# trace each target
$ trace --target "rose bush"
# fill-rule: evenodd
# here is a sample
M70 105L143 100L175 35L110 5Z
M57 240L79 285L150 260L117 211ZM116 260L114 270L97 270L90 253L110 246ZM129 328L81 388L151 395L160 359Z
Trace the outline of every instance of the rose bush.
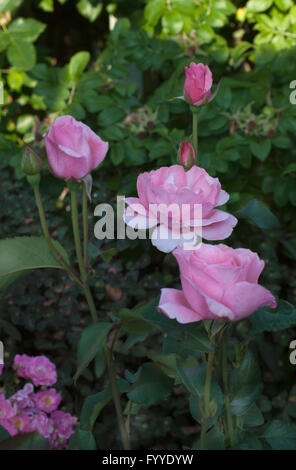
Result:
M287 354L288 345L295 336L296 313L295 306L295 145L294 67L295 6L290 2L263 2L260 7L251 1L237 9L232 1L193 1L166 1L118 2L108 5L87 1L32 1L12 0L1 3L1 81L3 85L0 131L1 202L5 208L1 216L0 265L1 310L0 337L5 347L6 372L1 377L1 405L9 417L9 401L13 395L19 411L11 419L13 438L0 426L0 448L18 448L20 441L35 445L27 431L28 425L56 444L73 430L72 415L79 416L74 435L62 442L70 449L162 448L195 449L295 449L295 408L294 371ZM187 168L193 163L218 180L230 196L222 210L240 220L225 243L257 252L265 265L259 282L276 296L277 308L266 294L268 304L251 313L255 306L250 295L249 315L239 321L228 320L234 313L245 314L236 301L230 308L231 295L221 303L221 289L238 285L231 254L214 268L210 257L198 258L201 274L190 275L197 253L186 272L187 287L179 294L181 304L174 304L174 314L184 320L185 289L191 304L187 305L194 320L203 312L216 317L183 324L157 310L160 289L180 289L180 277L175 257L156 251L150 242L126 239L98 240L93 237L93 207L87 212L87 198L80 178L59 177L47 171L43 134L49 134L51 122L64 115L83 122L110 147L110 152L98 169L91 168L93 179L93 203L110 202L113 208L117 195L134 196L138 174L176 165L179 144L185 140L178 163ZM57 394L50 385L37 390L39 411L33 419L19 408L32 406L32 383L23 389L11 369L14 356L25 349L30 356L48 355L54 359L58 371ZM76 125L64 148L62 138L54 148L64 170L78 163L79 174L89 169L84 146L74 136ZM46 381L46 365L36 360L34 375L36 382ZM242 279L249 284L249 264L233 262ZM219 94L210 87L206 66L210 69L215 83L221 83ZM72 2L94 25L89 28L73 10ZM31 147L21 170L20 160L24 143ZM33 205L32 188L23 183L26 174L33 187L38 207ZM63 414L51 410L62 395ZM181 97L186 81L193 99ZM110 380L118 388L116 409ZM74 221L75 259L70 220ZM67 18L67 35L60 19ZM43 237L40 233L38 214L42 221ZM222 276L223 263L228 276ZM251 283L257 293L258 282Z

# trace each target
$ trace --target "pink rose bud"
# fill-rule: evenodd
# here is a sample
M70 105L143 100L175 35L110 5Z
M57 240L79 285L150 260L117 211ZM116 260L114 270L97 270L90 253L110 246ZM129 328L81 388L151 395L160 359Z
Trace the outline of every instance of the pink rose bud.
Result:
M196 64L193 62L191 62L190 67L185 67L185 82L184 84L183 95L187 103L194 106L200 106L208 101L211 95L211 89L213 82L212 77L212 73L208 66L201 63Z
M65 179L73 178L74 179L82 179L87 175L103 161L108 150L108 143L104 141L98 136L87 126L81 122L77 121L71 116L66 115L58 118L52 125L47 136L45 138L46 149L50 166L52 171L57 177Z
M179 265L181 278L182 290L163 288L158 309L171 319L175 319L180 323L188 323L208 319L226 319L230 321L237 321L247 317L263 306L275 308L277 304L275 299L271 292L258 283L258 279L264 267L264 263L257 254L247 249L241 248L234 249L222 244L215 245L204 244L197 250L184 250L178 247L173 253Z
M188 142L184 140L181 145L178 152L177 160L179 164L183 166L186 170L189 170L195 163L195 155L194 150L191 144Z

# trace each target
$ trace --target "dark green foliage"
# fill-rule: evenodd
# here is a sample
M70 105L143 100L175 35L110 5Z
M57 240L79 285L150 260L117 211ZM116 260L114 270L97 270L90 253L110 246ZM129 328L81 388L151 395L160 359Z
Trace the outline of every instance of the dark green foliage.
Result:
M92 0L41 0L0 0L0 12L11 11L12 19L0 33L1 79L4 85L4 104L0 106L1 248L8 238L17 237L9 248L16 255L18 237L40 237L41 232L32 192L20 167L24 141L33 146L46 158L42 135L47 132L51 121L60 114L70 114L86 123L111 146L106 160L93 174L94 184L89 222L90 230L89 256L92 267L90 282L102 324L91 325L84 297L60 269L34 270L38 266L56 267L56 261L48 257L41 238L33 239L40 245L44 263L39 263L25 252L21 272L15 270L8 250L0 263L1 306L0 319L0 338L5 344L6 357L5 388L10 395L17 389L10 366L15 353L46 354L56 363L59 374L57 388L63 395L63 409L81 418L69 449L119 448L120 442L103 351L106 333L111 337L119 329L114 349L121 400L129 420L133 448L199 448L200 398L204 390L204 357L212 348L203 324L181 325L157 311L160 287L180 287L177 266L173 258L156 251L147 240L96 240L93 234L95 205L101 202L116 203L116 194L135 195L137 174L175 163L179 143L191 135L191 113L183 101L170 99L182 95L185 64L202 61L212 68L215 86L222 80L216 100L199 110L199 163L213 176L217 176L230 196L226 209L238 216L239 224L228 243L257 251L266 264L260 282L280 298L277 309L261 308L248 319L232 327L227 358L234 369L230 384L230 405L235 418L235 449L295 449L295 368L289 362L289 344L296 336L295 292L296 226L295 156L296 108L290 101L293 90L289 85L296 77L295 58L296 8L290 0L249 0L243 8L235 1L216 1L172 0L170 10L165 0L103 2ZM72 245L68 196L60 197L66 184L50 175L45 163L42 173L41 189L51 234L71 255ZM211 401L212 415L208 423L207 449L228 448L229 443L222 433L224 406L221 389L220 364L215 364ZM15 448L40 448L33 435L7 444ZM218 349L220 325L205 325L217 338ZM109 32L109 17L112 13L118 20L114 28ZM0 429L0 447L4 448L7 435ZM63 18L70 20L66 35Z

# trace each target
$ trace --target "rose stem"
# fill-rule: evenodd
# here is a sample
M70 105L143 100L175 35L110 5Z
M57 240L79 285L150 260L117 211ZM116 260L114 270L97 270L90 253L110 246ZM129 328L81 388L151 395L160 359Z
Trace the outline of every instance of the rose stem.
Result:
M84 259L84 265L87 272L88 270L88 216L87 207L88 203L87 198L87 193L86 188L84 183L83 186L83 199L82 203L83 219L83 227L84 247L84 251L83 255Z
M193 111L193 146L195 154L196 164L198 163L198 118L197 111Z
M230 407L228 390L228 386L227 363L227 332L224 332L224 334L222 340L222 370L223 386L225 406L226 413L227 425L230 441L231 449L234 445L234 440L233 425Z
M213 351L209 353L208 358L205 387L204 398L204 415L202 418L202 423L200 442L200 450L204 450L205 446L206 437L207 425L210 409L210 402L211 380L212 372L214 357L214 351Z
M80 280L74 273L71 268L64 259L63 257L56 248L53 243L49 233L41 197L39 186L39 182L37 183L31 183L32 187L33 187L35 199L39 214L40 221L43 233L49 247L52 252L56 258L64 268L68 274L70 279L81 287L83 286Z
M87 274L84 265L82 255L81 245L79 231L78 213L77 206L77 193L79 186L78 184L70 184L71 198L71 207L72 221L73 233L77 258L78 263L81 277L83 282L83 286L82 288L89 306L90 312L92 316L94 322L98 321L95 304L89 287L86 282L87 280Z

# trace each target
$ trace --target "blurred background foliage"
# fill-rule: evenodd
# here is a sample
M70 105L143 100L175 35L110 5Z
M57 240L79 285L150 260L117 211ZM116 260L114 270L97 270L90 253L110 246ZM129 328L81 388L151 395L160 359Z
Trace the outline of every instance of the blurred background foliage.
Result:
M39 233L39 223L31 192L20 169L24 141L44 153L43 135L57 115L70 114L84 122L110 144L110 153L94 175L93 205L107 201L116 204L116 194L135 195L137 174L144 171L175 163L178 145L191 134L191 115L185 102L170 99L183 94L184 66L193 61L209 64L216 84L222 79L217 99L199 111L199 163L213 176L217 176L231 197L226 209L238 216L239 224L227 243L258 251L266 264L261 283L282 299L275 315L263 309L238 325L232 338L234 349L233 363L239 367L243 347L249 342L260 366L264 385L263 393L240 426L239 448L277 448L285 442L293 446L296 438L289 426L296 416L293 366L289 362L289 343L295 338L296 206L296 106L290 102L296 77L296 7L291 0L250 0L246 2L223 0L120 0L116 2L89 0L0 0L0 75L4 92L4 104L0 106L0 124L1 238ZM101 318L116 315L133 320L120 335L116 350L119 376L127 378L121 388L129 393L126 409L130 416L132 444L135 448L177 448L194 446L199 427L196 410L189 404L182 383L174 387L167 379L176 376L176 359L173 346L174 337L162 343L168 332L159 333L155 326L135 314L135 307L157 296L161 287L179 286L178 270L173 259L153 249L148 241L112 240L97 241L92 234L89 248L93 269L92 283ZM7 347L7 361L16 353L47 354L57 363L66 409L79 416L89 396L103 389L105 364L100 352L89 370L84 371L74 388L72 380L76 367L76 348L81 331L89 322L86 305L79 292L63 275L53 270L28 275L1 292L0 336ZM52 235L71 248L69 200L63 183L44 171L41 186ZM114 412L106 394L101 396L100 416L93 430L99 449L118 445ZM156 364L163 376L163 387L152 402L135 398L138 382L153 376L152 364ZM287 423L279 429L275 423L256 437L246 434L245 427L261 426L263 420ZM223 446L220 435L214 434L213 443ZM90 431L92 427L85 418L84 429ZM90 227L94 226L96 219L90 214ZM162 401L171 393L174 399Z

